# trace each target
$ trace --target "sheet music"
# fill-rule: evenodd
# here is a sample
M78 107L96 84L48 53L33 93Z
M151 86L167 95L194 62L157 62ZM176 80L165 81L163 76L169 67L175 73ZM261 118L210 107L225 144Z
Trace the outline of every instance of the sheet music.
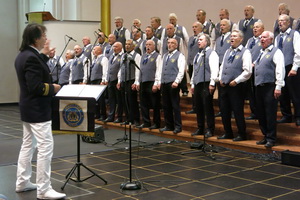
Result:
M105 89L106 87L106 85L80 85L70 84L72 85L67 85L63 86L60 90L56 95L58 97L94 97L97 101Z

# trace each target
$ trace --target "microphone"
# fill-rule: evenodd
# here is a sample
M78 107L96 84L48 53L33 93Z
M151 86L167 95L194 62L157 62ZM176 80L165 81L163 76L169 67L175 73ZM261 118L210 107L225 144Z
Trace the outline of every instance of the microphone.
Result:
M98 30L99 32L102 32L102 30L98 28ZM109 38L104 34L105 38ZM104 32L103 33L104 33Z
M133 25L133 27L137 29L139 31L143 33L143 31L138 27Z
M68 37L71 41L72 40L75 42L77 42L75 39L67 35L64 36Z
M95 33L97 36L102 38L102 34L101 36L98 32L95 31Z
M209 20L212 26L212 28L215 28L215 26L214 22L210 19Z

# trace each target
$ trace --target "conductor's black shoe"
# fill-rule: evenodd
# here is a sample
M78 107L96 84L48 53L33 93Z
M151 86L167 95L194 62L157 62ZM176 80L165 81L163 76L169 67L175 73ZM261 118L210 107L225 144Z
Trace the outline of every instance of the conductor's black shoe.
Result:
M150 130L155 129L159 129L160 126L159 126L155 124L150 127L149 128Z
M166 127L159 129L160 132L169 131L173 131L173 129Z
M243 141L247 139L245 138L240 136L236 136L238 137L233 138L233 141Z
M276 122L278 123L291 123L292 121L291 117L282 117L281 119Z
M266 139L263 139L255 143L258 145L264 145L268 142L267 141Z
M199 129L198 128L196 132L195 130L195 132L191 134L191 136L202 135L205 133L201 130Z
M122 121L122 120L118 118L118 119L115 120L114 123L121 123Z
M135 127L138 128L149 128L150 126L150 124L142 124L138 126Z
M270 148L274 146L276 144L272 142L267 142L265 145L265 147Z
M175 134L182 132L182 129L178 128L175 128L173 132Z
M232 139L233 137L233 135L229 135L225 134L216 138L219 139Z
M109 118L107 118L103 121L106 122L113 122L113 119Z
M196 111L192 109L193 110L186 111L185 114L195 114L196 112Z

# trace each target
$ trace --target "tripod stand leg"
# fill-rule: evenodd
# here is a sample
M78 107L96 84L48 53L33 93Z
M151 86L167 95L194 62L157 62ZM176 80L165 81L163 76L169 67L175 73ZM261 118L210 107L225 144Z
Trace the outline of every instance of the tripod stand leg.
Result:
M103 178L97 174L93 171L83 164L81 164L84 168L93 174L90 178L89 176L90 179L92 176L95 176L102 180L106 185L107 183L107 181ZM86 178L85 180L87 180Z
M78 168L76 167L79 167L77 163L76 163L70 171L66 176L66 180L64 184L61 188L63 191L66 185L69 181L70 180L72 175L74 174L76 169Z

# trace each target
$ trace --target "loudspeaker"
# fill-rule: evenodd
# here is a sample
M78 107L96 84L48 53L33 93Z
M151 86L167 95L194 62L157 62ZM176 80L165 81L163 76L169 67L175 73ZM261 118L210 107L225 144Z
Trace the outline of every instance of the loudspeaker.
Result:
M92 143L100 143L105 141L104 131L102 126L101 125L97 125L96 124L95 129L94 137L84 136L82 136L82 140L83 142Z
M281 151L281 156L282 164L284 164L294 166L300 167L300 154L299 152L295 152L287 150L282 152Z

